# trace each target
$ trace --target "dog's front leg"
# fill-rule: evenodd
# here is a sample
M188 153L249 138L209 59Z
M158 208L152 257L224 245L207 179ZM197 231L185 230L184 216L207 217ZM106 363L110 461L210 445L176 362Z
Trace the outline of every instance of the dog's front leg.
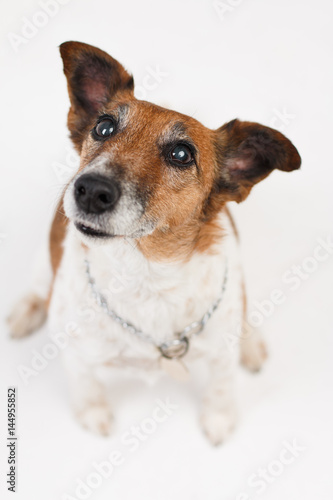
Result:
M218 445L226 439L233 429L236 421L236 409L234 385L235 381L235 361L228 351L223 350L218 357L214 355L214 358L209 360L210 377L209 382L204 395L202 412L201 417L201 423L203 430L213 445Z
M95 372L97 368L86 363L68 350L65 354L65 362L69 379L69 388L71 400L76 417L83 427L94 433L106 436L110 434L113 420L113 416L109 406L106 386L97 379Z

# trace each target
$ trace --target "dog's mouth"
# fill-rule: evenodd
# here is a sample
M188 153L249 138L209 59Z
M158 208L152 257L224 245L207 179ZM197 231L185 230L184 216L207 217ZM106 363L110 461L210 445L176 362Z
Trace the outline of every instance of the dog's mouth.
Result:
M74 224L77 230L81 232L82 234L96 238L112 238L114 235L106 233L106 232L99 230L93 228L85 224L77 222L74 223Z

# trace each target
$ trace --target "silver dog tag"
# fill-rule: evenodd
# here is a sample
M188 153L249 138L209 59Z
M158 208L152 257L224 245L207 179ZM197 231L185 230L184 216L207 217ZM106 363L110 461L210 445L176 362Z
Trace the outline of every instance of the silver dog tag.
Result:
M175 339L165 342L158 347L163 357L170 359L178 359L183 357L187 352L189 348L189 342L188 338L184 337L180 339Z

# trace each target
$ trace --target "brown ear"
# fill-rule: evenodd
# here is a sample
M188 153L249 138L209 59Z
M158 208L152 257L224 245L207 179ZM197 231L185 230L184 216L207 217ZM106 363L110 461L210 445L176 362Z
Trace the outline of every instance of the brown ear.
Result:
M128 74L121 64L110 56L105 52L95 47L83 43L70 41L60 45L60 51L64 66L64 72L66 76L68 85L68 89L71 105L68 117L68 126L71 133L71 137L76 147L80 150L82 143L83 133L93 118L99 114L107 102L109 102L119 90L125 90L133 92L134 83L132 76Z
M289 140L281 133L275 130L257 123L234 120L219 128L216 132L216 149L218 172L217 189L226 193L226 199L240 202L246 198L254 185L265 178L275 169L289 172L299 168L301 164L301 159L297 150Z

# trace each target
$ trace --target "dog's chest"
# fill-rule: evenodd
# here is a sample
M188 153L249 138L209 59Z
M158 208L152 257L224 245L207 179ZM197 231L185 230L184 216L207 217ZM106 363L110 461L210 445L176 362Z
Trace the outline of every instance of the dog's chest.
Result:
M64 257L55 286L54 296L51 307L51 331L64 330L70 325L71 345L82 358L91 363L118 366L128 363L133 367L144 368L155 366L159 357L158 349L150 342L126 330L98 306L89 286L85 260L89 260L91 277L95 280L97 292L106 298L109 309L151 338L155 344L171 339L193 321L199 321L220 294L226 268L226 253L228 260L229 281L223 304L209 322L213 325L223 317L227 318L238 306L240 301L238 263L234 249L235 242L231 242L229 237L221 246L220 251L213 255L196 255L188 263L161 264L148 261L131 243L122 240L114 241L108 246L85 250L78 240L75 232L70 230L66 240ZM205 342L205 332L192 343L190 352L192 357L208 348L213 348L214 336Z

